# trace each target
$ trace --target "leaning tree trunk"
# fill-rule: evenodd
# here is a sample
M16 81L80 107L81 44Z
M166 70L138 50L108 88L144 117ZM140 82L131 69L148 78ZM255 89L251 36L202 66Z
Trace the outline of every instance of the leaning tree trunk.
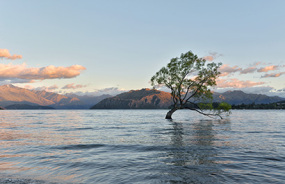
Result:
M178 109L176 108L172 108L167 114L165 118L166 119L172 119L172 114Z

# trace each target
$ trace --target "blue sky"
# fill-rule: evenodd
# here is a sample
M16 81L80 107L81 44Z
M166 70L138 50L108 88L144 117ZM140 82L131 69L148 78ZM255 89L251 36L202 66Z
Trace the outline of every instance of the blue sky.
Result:
M42 1L33 0L20 1L12 0L8 1L0 0L1 7L0 22L0 49L7 49L11 55L21 55L22 59L12 60L5 56L0 61L1 67L19 71L9 75L0 71L0 84L12 83L22 87L47 89L62 93L69 92L96 92L128 90L150 87L149 81L152 75L163 66L167 64L171 58L191 50L200 57L215 56L214 62L221 62L225 64L222 72L228 72L226 76L220 78L220 85L217 90L241 89L250 92L257 92L284 96L285 80L284 54L285 42L285 1L265 1L259 0L241 1L205 1L169 1L165 0L147 1L126 0L116 1L95 1L50 0ZM51 77L44 74L35 74L38 69L51 70L50 64L55 72L69 71L63 79L55 75ZM250 73L242 74L243 70L254 67ZM69 67L79 65L85 68L73 67L72 74ZM24 79L16 75L23 75L28 76Z

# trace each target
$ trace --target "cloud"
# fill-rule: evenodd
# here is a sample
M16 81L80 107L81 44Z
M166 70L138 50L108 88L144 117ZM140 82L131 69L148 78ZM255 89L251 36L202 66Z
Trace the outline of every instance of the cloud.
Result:
M18 78L14 79L1 79L0 77L0 85L3 85L15 83L33 83L34 81L35 80L23 79L16 79Z
M258 86L264 84L264 82L257 82L246 80L248 81L242 81L238 79L234 78L232 79L217 79L217 87L220 88L242 88Z
M251 67L244 69L239 72L242 74L254 73L257 69L256 67L255 67Z
M26 85L23 87L30 90L43 91L51 92L57 89L58 89L60 88L56 85L48 86L34 87L30 85Z
M258 69L257 72L264 72L273 71L279 69L280 66L274 65L270 65L272 66L268 66Z
M261 62L256 62L252 64L254 65L252 66L265 65L265 63Z
M258 72L266 72L264 73L271 71L277 70L283 67L285 67L285 65L281 66L282 65L276 65L266 66L258 69L257 66L265 63L257 62L256 62L249 67L244 69L238 66L234 66L232 67L227 64L223 64L219 69L220 73L221 72L220 76L227 76L231 74L239 72L241 74L246 74L253 73L257 71ZM268 76L270 77L270 75L265 75L265 77ZM281 75L283 74L282 72ZM274 77L273 75L272 77ZM278 78L278 75L277 76Z
M221 72L220 76L226 76L232 73L234 73L242 70L243 69L237 66L230 67L228 64L224 64L219 68L219 72Z
M223 55L221 54L216 53L218 52L209 52L210 55L208 56L203 57L203 59L207 60L208 61L212 61L217 58Z
M214 57L212 56L206 56L202 58L208 61L213 61L214 59Z
M279 77L284 74L285 74L285 72L281 72L279 73L266 74L262 76L261 77L261 78L265 78L274 77Z
M21 79L36 80L55 79L72 78L78 76L82 70L85 70L86 68L80 65L74 65L67 67L60 66L58 67L52 65L44 67L39 68L31 67L29 69L25 63L16 65L10 63L8 64L4 64L0 63L0 80L11 79Z
M98 96L102 95L107 94L114 96L124 92L126 92L130 90L121 89L117 87L109 87L111 88L96 89L95 91L91 92L76 92L74 93L81 96L85 95L90 96Z
M13 60L18 59L22 59L22 55L14 55L16 54L12 55L10 54L8 49L0 49L0 58L4 58Z
M74 83L68 84L61 88L64 89L76 89L86 87L86 85L79 85L81 84L76 85Z

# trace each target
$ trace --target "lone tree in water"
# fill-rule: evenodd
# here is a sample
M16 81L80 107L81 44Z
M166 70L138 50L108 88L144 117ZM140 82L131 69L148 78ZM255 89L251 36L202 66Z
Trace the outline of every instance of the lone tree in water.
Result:
M186 109L193 110L201 114L211 117L217 116L222 119L221 113L225 112L229 112L231 106L226 103L221 103L214 108L211 102L212 98L212 93L209 87L216 85L216 79L220 73L219 74L218 69L221 65L221 63L216 64L214 62L206 64L206 60L202 58L197 58L199 57L190 51L184 54L181 54L180 58L172 58L166 67L161 68L151 79L151 83L154 88L157 87L165 86L171 90L171 92L173 103L171 110L166 114L166 119L172 119L172 115L176 110L181 109Z

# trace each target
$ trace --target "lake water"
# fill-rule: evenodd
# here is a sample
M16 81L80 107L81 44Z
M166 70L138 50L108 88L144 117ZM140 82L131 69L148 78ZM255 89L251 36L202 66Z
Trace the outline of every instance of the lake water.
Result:
M32 179L28 181L37 181L59 183L189 183L284 183L285 179L285 110L234 110L230 117L223 120L211 119L190 111L176 111L171 122L164 119L167 110L28 110L24 111L18 110L13 111L5 110L0 112L0 178L9 178Z

